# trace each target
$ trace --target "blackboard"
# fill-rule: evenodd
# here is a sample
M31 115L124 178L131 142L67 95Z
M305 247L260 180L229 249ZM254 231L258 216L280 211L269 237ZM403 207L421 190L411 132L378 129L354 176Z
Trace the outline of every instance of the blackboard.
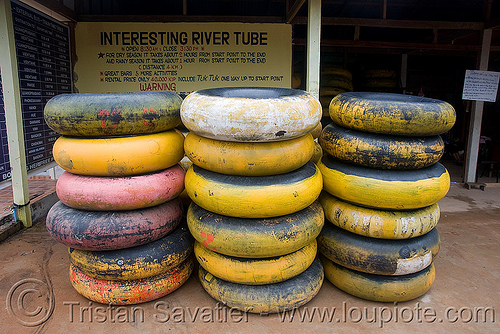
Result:
M45 124L43 117L43 109L47 101L55 95L72 92L71 59L69 33L69 28L58 21L28 6L16 1L12 1L12 15L18 67L25 146L28 171L45 165L53 161L52 152L52 147L58 135ZM0 170L1 176L0 181L10 178L10 167L8 155L7 138L5 123L5 112L2 99L0 106L0 135L1 139Z

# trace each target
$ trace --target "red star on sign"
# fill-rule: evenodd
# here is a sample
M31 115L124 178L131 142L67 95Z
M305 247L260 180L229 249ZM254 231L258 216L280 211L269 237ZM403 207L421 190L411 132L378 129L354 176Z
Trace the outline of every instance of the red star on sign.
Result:
M103 72L101 70L100 75L101 76L103 76Z
M103 58L104 57L104 53L100 52L98 55L98 58Z

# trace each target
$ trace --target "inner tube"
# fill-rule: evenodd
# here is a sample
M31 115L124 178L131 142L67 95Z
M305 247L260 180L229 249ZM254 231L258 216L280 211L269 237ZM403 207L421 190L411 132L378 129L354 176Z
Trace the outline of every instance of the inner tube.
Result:
M286 140L302 136L312 131L320 121L322 113L320 103L313 95L301 90L269 87L225 87L199 90L191 93L184 99L180 111L182 122L189 130L201 136L217 140L251 142Z
M422 208L436 203L446 195L450 186L450 177L448 172L442 164L438 163L426 168L415 170L381 170L346 164L325 154L318 163L318 167L323 175L324 185L324 190L334 196L358 205L379 209L404 210Z
M262 285L253 285L239 284L226 281L216 277L201 267L199 271L199 277L201 285L210 296L231 308L235 308L245 312L256 313L274 313L299 307L310 301L319 291L322 285L324 278L323 266L317 258L307 270L292 278L278 283Z
M195 165L188 169L185 179L185 186L188 196L198 205L214 213L235 217L248 218L264 218L284 215L299 211L312 204L318 197L321 191L323 182L321 174L315 164L310 161L303 166L291 172L277 175L256 177L227 175L209 171Z
M101 251L94 251L80 250L69 248L69 257L72 264L88 276L99 279L112 280L128 280L139 279L159 275L177 266L191 255L193 248L193 240L186 226L180 225L173 231L162 238L144 245L117 250Z
M433 263L422 271L412 274L400 276L388 276L371 274L359 272L343 267L324 257L321 257L325 272L325 277L334 285L341 290L354 296L364 299L379 302L402 302L412 300L425 294L431 287L435 278L435 268Z
M53 239L69 247L85 250L111 250L127 248L145 244L163 237L178 226L182 218L183 213L181 201L178 197L172 200L157 206L143 209L123 211L85 211L71 208L59 201L51 207L46 218L46 228Z
M439 252L440 244L439 234L436 229L431 230L428 234L414 238L401 240L391 240L379 239L361 236L344 230L337 227L332 224L326 223L318 237L318 243L319 251L329 259L343 266L357 271L381 275L405 275L421 271L431 264Z
M314 143L315 144L315 148L313 156L311 157L311 161L317 164L324 154L321 146L317 140L315 140Z
M232 142L216 140L202 137L190 132L186 137L184 143L184 150L186 155L192 162L198 166L211 171L223 174L249 176L261 176L281 174L290 172L299 168L309 161L314 151L314 140L311 134L288 140L275 142Z
M112 93L98 94L59 94L50 99L44 107L44 115L45 121L50 128L60 134L65 136L94 137L132 135L162 132L173 128L180 124L180 107L182 100L180 96L174 92L165 91L159 92Z
M342 67L334 65L326 64L321 69L321 76L328 75L332 75L339 76L343 77L348 80L352 80L352 73L348 70Z
M420 209L399 211L393 210L380 210L367 208L343 201L323 191L319 199L324 210L326 219L333 224L343 229L356 234L372 238L391 239L404 239L411 238L426 234L436 226L440 218L440 209L437 203Z
M311 243L319 235L324 223L324 215L323 210L319 202L315 201L311 206L292 214L264 219L237 218L219 215L204 209L194 203L190 205L186 214L188 227L193 237L207 248L213 251L224 255L247 258L263 258L280 256L294 252Z
M438 162L444 153L444 142L439 135L423 137L409 137L373 134L344 128L333 123L330 123L324 128L319 139L320 144L324 151L336 158L345 162L362 166L380 169L396 169L401 170L425 168Z
M317 139L320 135L322 131L323 128L321 122L313 129L312 133L311 131L311 135L312 135L314 139Z
M455 110L449 103L439 100L424 97L390 93L358 92L347 92L338 95L333 98L329 106L330 117L337 124L347 128L366 132L410 136L427 136L436 135L448 132L454 125L456 118Z
M277 283L294 277L306 270L312 263L316 256L317 250L317 243L315 239L311 243L294 252L276 257L254 259L228 256L211 251L199 242L195 242L194 251L196 258L201 266L210 273L217 277L227 281L241 284L254 285L259 285Z
M341 89L345 91L353 91L353 85L352 80L346 77L338 75L332 74L323 74L322 72L321 79L321 83L320 92L325 95L336 95L332 94L332 90L337 89Z
M53 148L54 159L60 167L73 174L95 176L127 176L136 175L159 171L172 166L179 162L184 155L183 150L184 135L174 129L159 133L136 136L115 137L107 138L97 138L59 137L55 142Z
M192 257L189 258L176 267L173 268L162 274L141 279L133 280L106 280L93 278L85 274L73 265L70 265L69 276L71 284L77 292L86 298L95 302L110 305L129 305L147 302L160 298L174 291L186 282L192 273L194 266L194 261Z
M77 175L64 171L58 179L56 185L56 192L59 199L66 205L76 209L96 211L110 211L131 210L155 206L170 200L178 196L184 189L184 180L185 172L180 165L175 165L171 167L156 173L152 173L134 176L122 177L109 177L87 176Z

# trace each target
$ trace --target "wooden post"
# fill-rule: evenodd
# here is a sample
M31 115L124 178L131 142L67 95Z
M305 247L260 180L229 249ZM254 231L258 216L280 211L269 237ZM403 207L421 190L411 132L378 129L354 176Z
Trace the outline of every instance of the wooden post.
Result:
M401 78L400 76L401 83L401 87L404 95L406 93L407 79L408 59L408 54L406 53L401 55Z
M307 58L306 81L306 91L307 91L315 96L319 99L320 64L320 53L321 31L321 0L308 0L308 14L307 37Z
M29 193L27 177L26 159L24 143L24 138L20 92L17 61L10 0L0 0L0 66L2 81L5 115L7 132L13 194L15 219L22 222L25 227L30 227L32 224L31 211L29 203Z
M465 184L476 183L477 161L478 163L479 144L484 103L483 101L474 101L473 104L468 136L465 166ZM488 70L488 67L492 34L492 29L486 29L483 31L482 46L480 54L479 69L484 71Z

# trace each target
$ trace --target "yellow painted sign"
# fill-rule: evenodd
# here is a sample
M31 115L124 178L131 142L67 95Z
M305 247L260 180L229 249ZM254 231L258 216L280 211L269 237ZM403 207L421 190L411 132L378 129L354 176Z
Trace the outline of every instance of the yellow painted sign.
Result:
M77 75L75 85L80 93L133 92L150 91L173 91L183 96L195 90L218 87L291 87L291 56L292 40L291 25L285 24L211 23L111 23L81 22L76 25L76 50L78 58L75 69Z

